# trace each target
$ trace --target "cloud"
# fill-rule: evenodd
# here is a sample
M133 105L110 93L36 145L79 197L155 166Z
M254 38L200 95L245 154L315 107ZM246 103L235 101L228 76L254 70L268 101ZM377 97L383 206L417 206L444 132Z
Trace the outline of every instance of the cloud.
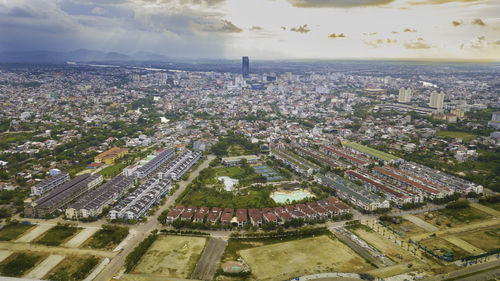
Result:
M430 45L423 40L424 39L420 37L415 41L405 42L403 45L404 48L409 49L427 49L431 48L431 45Z
M332 39L339 38L345 38L345 37L344 33L341 33L337 34L333 33L329 35L329 38L334 38Z
M499 39L492 41L488 41L485 36L478 36L469 42L464 44L461 44L460 47L462 49L491 49L495 49L500 48L500 39Z
M288 29L284 26L281 26L282 31L283 30L284 30Z
M372 32L370 33L363 33L363 35L368 36L378 35L377 34L377 32Z
M474 25L485 26L486 24L479 18L477 18L473 20L472 23Z
M398 43L398 40L396 39L392 39L388 38L384 39L380 38L381 39L371 40L363 40L363 43L367 46L371 48L380 48L378 47L393 45Z
M460 21L452 21L452 25L456 27L461 25L464 24Z
M417 5L438 5L450 3L471 3L480 1L478 0L418 0L416 1L412 1L408 4Z
M253 26L249 29L252 31L259 31L263 30L263 28L259 26Z
M392 31L392 34L398 34L400 32L396 31Z
M92 14L101 16L105 14L106 12L106 10L100 7L97 7L93 8L91 12L92 12Z
M393 2L395 0L287 0L290 4L296 7L305 8L347 8L367 6L376 6L388 4Z
M223 19L219 22L211 23L212 22L207 22L197 23L196 25L196 29L198 29L203 32L216 33L240 33L244 30L234 24L231 21Z
M417 32L417 30L415 29L406 28L402 31L405 32Z
M290 28L290 31L297 32L303 34L310 32L310 29L309 29L307 24L304 24L304 25L297 27Z

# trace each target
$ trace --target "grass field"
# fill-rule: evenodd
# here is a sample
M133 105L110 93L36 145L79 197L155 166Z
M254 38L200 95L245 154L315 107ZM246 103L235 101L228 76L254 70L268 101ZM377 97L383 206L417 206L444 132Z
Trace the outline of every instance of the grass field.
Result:
M35 243L42 244L49 246L57 246L61 244L67 240L75 234L80 230L80 228L72 226L62 225L56 225L56 226L52 228L48 231L42 236L36 240L35 239Z
M215 169L216 173L216 177L225 176L236 179L238 179L244 176L244 172L245 172L242 168L235 166L233 167L229 167L219 168Z
M55 267L43 278L55 281L76 281L83 280L100 261L100 259L96 257L92 256L68 256L60 263Z
M419 241L419 243L431 250L432 250L436 253L444 256L445 254L450 253L453 255L453 259L456 260L470 255L468 252L461 248L439 237L432 237Z
M349 229L369 244L373 246L383 253L392 260L397 263L410 261L415 259L411 254L400 247L393 242L382 236L374 231L368 230L364 228Z
M99 249L108 249L110 250L115 248L129 233L129 229L125 227L114 226L110 226L104 225L102 229L97 232L86 242L84 246L87 247Z
M0 241L8 241L13 240L19 237L20 235L28 230L33 227L32 225L16 224L11 224L4 226L0 231Z
M0 275L5 276L16 277L20 277L27 273L30 269L35 267L41 261L48 256L48 254L36 253L31 252L25 253L16 252L11 255L5 260L0 264Z
M344 272L365 272L374 268L347 246L336 239L324 235L321 236L251 248L242 250L237 253L247 262L251 269L253 277L258 280L286 280L298 276L306 275L321 272L329 272L333 271Z
M100 174L104 177L113 177L117 175L121 172L124 167L125 169L126 164L122 163L118 163L113 165L105 168L98 172Z
M244 147L238 144L234 144L236 145L230 145L227 149L228 156L238 156L245 155L246 151Z
M482 250L487 251L495 249L500 248L500 228L497 224L497 226L466 232L461 233L456 235L456 236Z
M465 141L470 141L476 138L477 136L477 135L469 133L464 132L450 131L438 131L436 134L436 136L446 138L444 137L455 138L460 138Z
M180 278L189 278L200 257L206 243L206 238L182 236L165 236L161 235L157 239L146 253L141 259L139 263L135 268L133 273L138 274L151 274L165 277Z
M458 209L459 210L451 209L441 209L430 213L435 217L432 219L426 219L423 214L414 215L425 221L437 227L442 228L446 226L446 224L451 223L451 227L454 227L468 224L474 222L483 221L491 218L492 216L484 212L474 208L468 207L470 208ZM437 224L438 221L441 225Z

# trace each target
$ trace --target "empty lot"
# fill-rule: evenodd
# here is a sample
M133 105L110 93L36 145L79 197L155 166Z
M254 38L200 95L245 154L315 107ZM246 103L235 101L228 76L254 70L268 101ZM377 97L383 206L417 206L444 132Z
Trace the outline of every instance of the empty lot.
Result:
M21 242L28 243L32 241L53 227L55 226L53 225L39 225L34 228L33 228L18 239L17 238L16 242Z
M205 245L207 238L180 236L168 236L160 235L140 261L133 272L133 273L159 275L166 277L185 278L189 277L200 257Z
M247 262L250 267L253 274L257 280L283 280L324 271L351 272L366 272L374 268L351 249L337 239L333 239L326 236L319 236L314 238L309 238L287 242L268 245L239 251L240 256Z

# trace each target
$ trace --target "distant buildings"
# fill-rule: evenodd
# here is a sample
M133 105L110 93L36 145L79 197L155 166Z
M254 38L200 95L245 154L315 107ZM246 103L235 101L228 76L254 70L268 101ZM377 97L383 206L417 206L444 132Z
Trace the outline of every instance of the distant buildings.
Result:
M243 56L242 59L242 76L246 78L247 77L249 76L249 57L247 56Z
M242 159L246 159L247 163L249 164L253 164L258 162L259 161L259 157L255 155L242 155L244 156L226 157L222 158L222 163L227 166L236 166L240 164Z
M411 101L412 94L412 90L410 88L406 89L403 86L399 91L398 102L401 103L410 103Z
M137 179L143 179L147 177L153 173L153 172L164 164L169 160L175 155L175 151L172 149L160 149L161 151L151 160L142 166L136 169L134 173L135 173Z
M114 147L94 157L94 162L99 163L104 163L108 165L110 165L114 164L116 159L118 159L124 156L128 153L128 149L126 148L124 148Z
M500 129L500 111L496 111L498 112L493 112L491 121L488 122L488 126L496 129Z
M432 109L433 108L440 110L443 109L444 101L445 94L442 92L438 93L437 91L433 91L430 96L430 100L429 105Z

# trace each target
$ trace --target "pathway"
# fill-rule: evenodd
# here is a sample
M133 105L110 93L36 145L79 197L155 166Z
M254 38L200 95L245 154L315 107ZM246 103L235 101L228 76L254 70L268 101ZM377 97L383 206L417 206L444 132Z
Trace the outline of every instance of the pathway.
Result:
M451 243L474 255L481 254L479 253L484 253L485 251L481 249L476 247L469 243L455 236L451 235L443 237L442 238Z
M25 275L24 278L37 279L42 279L45 275L62 261L65 257L66 256L56 255L51 255L48 257L39 264L32 270Z
M22 236L16 240L14 241L17 242L28 243L32 241L47 231L55 225L38 225L34 228L33 228L27 233Z
M500 211L498 211L489 207L476 203L471 203L470 206L484 212L489 214L498 218L500 218Z
M40 244L20 243L16 243L1 241L0 244L0 250L5 250L17 252L30 251L35 251L48 253L52 254L71 255L92 255L104 257L115 257L116 253L101 250L89 249L69 248L58 246L48 246Z
M199 261L198 262L194 271L191 278L193 279L208 280L212 280L216 270L217 269L217 265L227 245L227 243L223 240L211 237L208 242Z
M4 250L0 250L0 262L4 261L7 258L13 253L12 251Z
M61 246L72 248L76 248L78 247L82 244L96 232L98 231L98 228L86 228L81 231L75 236Z
M408 220L420 227L430 232L434 232L439 231L439 228L436 227L429 223L428 223L421 219L412 215L403 215L403 218Z

